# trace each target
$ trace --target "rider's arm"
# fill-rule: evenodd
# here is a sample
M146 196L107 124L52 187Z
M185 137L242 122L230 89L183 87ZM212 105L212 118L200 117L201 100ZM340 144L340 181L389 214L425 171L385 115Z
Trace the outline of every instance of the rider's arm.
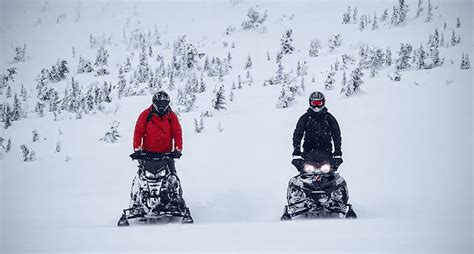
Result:
M329 127L330 125L332 139L334 143L334 155L339 156L343 155L342 154L341 148L342 144L342 141L341 134L338 122L332 114L328 114L328 121Z
M295 129L293 135L293 147L296 151L296 149L300 150L301 143L302 137L303 139L307 118L305 113L304 115L300 117L298 121Z
M182 129L178 118L174 112L171 112L171 123L172 133L172 137L174 140L174 150L181 151L182 151L183 146L182 141Z
M145 131L146 119L149 113L148 110L144 110L139 116L136 123L134 131L133 144L134 151L142 148L142 144L143 138Z

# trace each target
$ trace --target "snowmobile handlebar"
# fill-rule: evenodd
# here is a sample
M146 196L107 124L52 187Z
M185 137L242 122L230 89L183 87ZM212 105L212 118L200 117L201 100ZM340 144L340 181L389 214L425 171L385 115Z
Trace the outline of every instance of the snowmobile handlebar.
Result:
M134 153L130 154L130 156L132 159L133 160L144 160L151 161L165 159L173 159L172 153L159 153L144 151L135 151Z

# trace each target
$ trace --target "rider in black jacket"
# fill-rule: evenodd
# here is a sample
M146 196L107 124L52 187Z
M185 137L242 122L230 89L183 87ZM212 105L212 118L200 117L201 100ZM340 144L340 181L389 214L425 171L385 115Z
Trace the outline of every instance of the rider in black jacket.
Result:
M335 170L342 163L341 138L340 128L337 121L332 114L330 114L325 106L325 96L320 92L312 92L309 98L309 109L299 119L293 134L293 145L294 149L293 156L298 157L315 150L320 153L329 155L332 159L331 164ZM301 141L304 137L303 149L304 153L301 152ZM302 169L302 165L295 165L299 171ZM295 164L295 160L293 160L293 164Z

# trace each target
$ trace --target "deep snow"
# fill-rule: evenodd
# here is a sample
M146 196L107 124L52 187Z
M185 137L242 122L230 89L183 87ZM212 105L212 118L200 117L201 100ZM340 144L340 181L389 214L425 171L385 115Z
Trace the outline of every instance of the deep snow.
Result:
M116 228L122 209L128 206L130 185L136 170L135 163L129 159L134 124L138 115L150 103L150 96L129 97L113 103L117 106L116 114L85 115L83 120L39 118L31 111L28 119L16 122L7 130L2 129L1 137L12 137L13 149L1 159L1 232L0 252L11 253L37 252L204 252L217 251L274 252L319 251L323 252L470 253L473 249L472 131L473 127L472 70L458 70L462 52L472 52L472 2L432 2L437 6L434 23L425 23L415 19L405 27L360 32L355 25L339 25L347 4L323 2L259 3L261 10L269 9L268 33L238 31L228 37L222 34L230 24L238 27L253 2L231 6L228 2L170 3L136 3L138 15L133 17L133 2L103 2L95 4L86 1L81 4L81 20L72 22L75 5L50 2L46 12L40 11L43 4L2 2L0 35L2 43L1 72L11 65L15 44L26 43L30 60L16 65L19 73L16 84L25 84L32 99L36 94L34 80L41 69L55 63L58 57L66 57L74 70L78 60L71 57L71 48L92 59L97 49L88 48L88 34L112 34L113 42L109 47L112 74L101 78L85 75L75 75L83 86L102 79L116 83L116 64L122 64L128 53L121 43L122 29L128 16L132 16L131 26L152 29L154 23L167 32L162 41L174 41L180 33L203 43L202 52L224 57L230 49L222 46L222 40L237 43L232 52L234 69L224 83L228 92L237 75L246 76L243 67L248 54L252 55L254 85L235 92L235 102L229 102L227 111L216 112L214 118L205 118L205 131L199 135L193 132L194 119L210 105L214 83L209 79L208 92L198 98L197 106L191 113L181 113L184 139L183 158L177 162L178 173L183 185L184 197L194 217L195 225L169 225ZM351 202L359 216L357 220L322 220L279 222L285 201L287 180L296 173L291 164L291 134L298 118L307 108L307 95L314 90L321 90L330 64L344 51L356 54L359 44L366 42L385 48L390 45L394 58L401 42L412 42L415 47L446 20L450 27L445 34L447 40L457 15L464 24L459 31L463 39L461 45L440 51L446 59L443 67L424 71L405 71L401 82L393 83L382 70L376 78L364 77L363 92L347 99L338 94L341 71L337 75L336 90L326 92L328 109L338 120L342 131L344 162L339 171L348 183ZM293 28L296 53L286 59L285 69L295 68L297 59L308 61L309 73L305 80L307 92L289 109L274 108L281 87L262 87L262 82L276 71L275 57L283 30L288 27ZM317 37L325 44L327 37L337 31L342 33L343 45L336 53L316 58L306 57L310 39ZM118 143L108 144L99 141L114 119L120 122ZM359 13L390 8L397 1L358 2ZM34 162L22 162L19 144L30 144L38 156ZM56 26L56 16L63 12L67 13L65 23ZM40 132L41 142L31 143L32 129ZM60 153L53 153L58 139L64 148ZM409 1L413 17L417 1ZM266 62L266 50L272 55L272 62ZM168 58L172 52L161 47ZM42 23L36 26L37 18L42 16ZM219 121L225 130L218 131ZM295 13L293 21L287 17ZM315 84L309 80L315 75Z

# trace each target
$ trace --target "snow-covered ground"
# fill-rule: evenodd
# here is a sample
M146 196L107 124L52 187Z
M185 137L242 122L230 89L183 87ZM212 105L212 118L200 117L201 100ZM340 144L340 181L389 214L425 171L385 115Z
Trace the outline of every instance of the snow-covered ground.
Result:
M240 3L234 6L228 2L92 2L70 3L50 1L46 3L2 1L0 31L1 44L0 73L13 66L18 68L13 91L18 92L22 83L30 96L28 118L14 122L10 128L1 130L1 137L12 140L12 151L1 154L0 253L137 252L280 252L471 253L473 249L473 89L472 70L459 70L462 53L473 55L471 1L434 1L434 21L427 23L414 18L418 1L411 0L408 25L360 31L357 25L341 25L342 16L348 5L357 6L359 14L377 12L378 17L386 7L390 10L398 1L331 2L321 1ZM172 50L165 47L183 33L209 56L225 57L231 51L233 69L224 81L228 101L227 110L214 113L214 117L204 119L204 133L194 133L194 119L210 106L216 80L206 77L207 91L199 95L194 110L180 115L184 138L183 156L177 163L177 169L195 224L115 227L122 210L128 206L131 181L136 172L136 164L127 156L131 153L133 128L139 113L150 104L151 95L114 99L109 113L85 114L80 121L65 113L58 122L50 113L40 118L34 111L37 77L42 68L49 68L59 58L67 59L72 70L67 81L74 75L85 88L94 81L117 83L118 64L123 64L129 52L122 40L124 27L127 32L136 27L145 31L152 30L155 24L162 33L162 45L154 49L169 61ZM314 89L326 93L328 110L338 119L342 134L344 163L338 170L348 183L350 199L359 218L355 220L299 220L288 222L279 221L286 198L287 180L297 173L291 163L292 133L298 119L307 107L307 97ZM437 27L449 42L453 30L463 38L458 46L439 49L445 59L443 67L420 71L402 71L402 81L393 83L387 76L394 68L382 69L374 79L364 70L362 91L348 99L339 93L342 71L337 71L335 89L324 91L324 83L331 64L344 53L357 55L359 46L365 43L383 48L390 47L395 58L402 42L409 42L415 47L426 42ZM275 60L282 34L288 28L293 28L295 53L284 57L285 70L295 69L297 60L307 61L309 75L305 77L306 93L287 109L275 108L281 86L263 86L263 82L277 71ZM93 59L98 49L89 47L89 34L111 36L112 42L106 46L110 54L110 75L98 77L75 73L78 57L72 58L73 45L77 54ZM268 10L267 32L240 31L240 24L246 17L248 9L257 5L260 11ZM254 85L235 90L235 99L230 103L228 95L239 74L245 79L246 72L243 68L248 55L252 56ZM106 143L99 141L114 120L120 122L118 143ZM343 45L330 55L327 51L327 37L341 32ZM314 58L308 57L309 44L312 38L319 38L323 45L322 56ZM15 46L27 44L27 62L12 63ZM36 151L36 161L23 162L20 147L24 143ZM231 35L223 35L229 24L238 28ZM32 143L32 130L38 130L40 141ZM461 28L454 28L457 16L462 22ZM66 18L57 25L57 19L63 12ZM61 152L54 153L58 140L62 148ZM53 85L63 88L67 80ZM224 47L224 41L237 47ZM169 92L175 101L176 90ZM12 100L1 95L2 102ZM81 16L75 23L78 8ZM267 61L267 50L273 60Z

